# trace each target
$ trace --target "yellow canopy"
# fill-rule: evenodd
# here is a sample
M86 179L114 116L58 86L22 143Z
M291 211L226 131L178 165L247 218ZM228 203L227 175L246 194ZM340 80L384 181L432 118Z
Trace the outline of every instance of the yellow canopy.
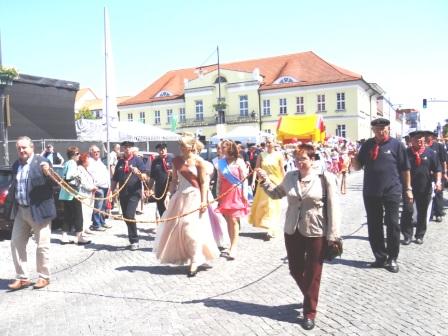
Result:
M277 131L277 139L283 142L289 142L292 140L296 140L317 142L325 140L325 127L322 117L317 115L302 115L300 116L292 115L283 116L278 120Z

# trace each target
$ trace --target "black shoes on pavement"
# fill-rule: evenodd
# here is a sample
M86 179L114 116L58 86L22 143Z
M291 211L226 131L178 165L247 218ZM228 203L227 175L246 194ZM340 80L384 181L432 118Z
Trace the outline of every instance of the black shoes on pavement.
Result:
M423 238L416 238L415 243L420 245L423 244Z
M394 273L398 273L399 271L399 267L396 260L394 259L389 259L386 263L384 267L384 268L390 272Z
M368 266L371 268L384 268L386 264L386 260L376 259L375 262L372 263Z
M302 325L302 328L306 330L312 330L315 326L315 321L314 319L304 318L301 325Z
M404 241L403 239L402 245L410 245L411 243L411 239L410 237L406 237L405 239L404 237Z
M384 268L390 272L395 273L396 273L399 271L399 267L397 262L395 259L391 259L385 260L377 259L377 260L369 265L372 268Z

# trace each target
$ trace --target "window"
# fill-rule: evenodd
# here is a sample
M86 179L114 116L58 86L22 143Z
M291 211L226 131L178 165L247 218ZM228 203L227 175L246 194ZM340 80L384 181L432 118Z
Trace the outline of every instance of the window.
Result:
M179 111L179 121L182 122L186 122L186 119L185 108L180 108Z
M280 98L279 101L280 110L279 113L281 115L286 115L287 113L287 102L286 98Z
M220 77L217 77L214 83L216 84L220 83L224 83L227 82L226 78L222 76L218 76Z
M133 114L132 113L128 113L127 116L128 123L129 122L133 122Z
M153 123L156 125L160 125L161 121L160 120L160 111L156 110L158 111L154 111L155 122Z
M276 84L283 84L299 82L296 78L289 76L283 76L279 78L273 83Z
M171 124L172 119L173 115L173 111L172 109L168 109L166 110L167 116L167 124Z
M246 95L241 95L243 96L239 96L240 104L239 102L240 110L240 115L241 117L250 115L249 114L248 111L248 96Z
M336 132L336 136L342 137L346 138L346 125L344 124L340 125L337 125Z
M263 99L263 115L266 116L270 116L271 114L270 100L269 99L265 99L264 101Z
M345 93L338 93L336 94L337 102L337 111L345 111Z
M171 93L167 91L161 91L155 96L158 97L166 97L171 96Z
M323 95L317 95L317 112L324 112L326 111L325 104L325 95L321 94Z
M305 113L304 106L304 97L296 97L296 113L301 114Z
M203 121L203 102L202 100L198 100L196 101L195 102L196 120L197 121Z
M143 124L147 123L146 122L146 119L145 112L140 112L139 115L139 122Z

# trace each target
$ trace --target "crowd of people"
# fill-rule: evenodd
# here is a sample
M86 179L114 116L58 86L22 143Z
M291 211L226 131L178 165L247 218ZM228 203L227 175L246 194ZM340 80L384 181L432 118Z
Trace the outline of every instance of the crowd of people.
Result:
M282 227L290 273L303 295L303 329L314 329L325 250L340 238L341 215L339 197L347 192L347 173L364 168L363 196L367 217L369 241L375 260L370 267L383 268L395 273L399 271L398 262L401 232L404 238L401 244L409 245L414 235L416 244L422 244L429 218L440 221L443 214L443 182L446 177L447 150L432 132L417 131L410 134L407 144L389 136L389 121L381 118L372 121L373 138L357 143L339 139L323 144L299 143L282 146L269 137L262 144L247 144L247 149L241 144L224 139L217 145L217 157L209 162L199 155L204 146L193 134L184 134L179 142L180 155L174 158L168 155L166 144L160 143L156 148L159 154L148 167L143 161L133 143L126 141L114 147L107 166L101 161L99 147L91 146L88 153L81 153L75 145L68 147L62 177L68 188L61 188L59 198L63 201L65 214L61 243L90 244L92 232L108 230L110 224L105 217L106 203L119 202L123 219L127 226L130 250L139 250L139 240L135 216L139 202L143 199L157 204L157 224L154 250L157 260L165 264L188 265L187 277L195 277L201 270L210 268L213 260L220 257L230 261L238 258L239 233L242 221L246 217L249 224L263 232L265 240L278 239ZM12 291L32 285L24 268L26 257L26 244L32 231L37 241L37 269L39 277L33 288L39 289L49 285L48 251L50 247L51 221L57 216L51 189L54 183L50 167L58 155L35 155L32 141L24 136L17 140L18 159L13 166L14 179L9 195L12 199L14 224L11 243L16 279L8 286ZM285 196L287 205L284 222L281 226L282 202ZM69 237L72 230L76 233L73 242ZM382 226L386 226L386 242ZM107 200L114 195L117 200Z

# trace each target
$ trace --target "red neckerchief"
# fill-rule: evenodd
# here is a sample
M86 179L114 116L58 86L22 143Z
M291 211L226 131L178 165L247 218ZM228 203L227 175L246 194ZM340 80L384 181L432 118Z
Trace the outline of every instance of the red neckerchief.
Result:
M165 157L161 157L162 161L163 168L166 173L168 173L168 169L169 171L166 160L166 155Z
M132 156L128 156L130 157L126 159L125 157L125 160L124 173L130 173L130 169L129 162L133 157L133 155L130 155Z
M412 146L411 145L411 150L415 157L415 162L417 167L420 166L421 162L421 158L420 155L425 151L425 147L417 148L417 149Z
M253 160L254 158L255 151L249 151L249 160Z
M373 139L375 140L375 145L371 152L371 158L372 160L376 160L378 158L379 150L379 146L384 143L388 141L389 140L389 136L385 136L384 140L382 141L377 141L377 139Z

